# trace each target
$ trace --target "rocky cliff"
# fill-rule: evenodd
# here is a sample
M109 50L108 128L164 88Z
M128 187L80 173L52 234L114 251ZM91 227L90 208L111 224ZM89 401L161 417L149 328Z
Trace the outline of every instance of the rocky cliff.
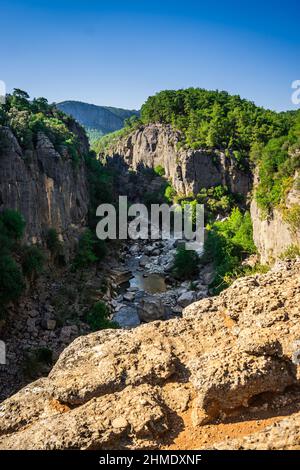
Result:
M50 227L55 228L62 239L70 245L74 244L74 238L85 224L86 220L89 199L85 167L82 159L76 166L67 152L59 153L55 150L54 146L47 136L42 132L38 133L34 150L23 151L19 143L9 127L0 127L0 210L7 208L18 210L26 220L26 240L33 243L41 242ZM72 131L80 138L81 153L88 152L88 142L81 128L73 123Z
M109 151L109 155L117 162L122 161L131 169L135 170L143 167L154 168L160 164L165 170L165 177L171 180L172 184L178 193L186 195L191 194L197 194L201 188L214 186L219 184L226 185L232 192L247 195L251 185L251 175L247 172L240 169L235 158L217 150L187 150L178 148L180 134L169 125L151 124L146 126L142 126L127 136L119 140Z
M228 436L242 440L233 442L235 447L281 448L282 440L269 438L278 431L261 431L270 424L284 431L283 438L288 437L285 446L296 448L300 446L299 368L300 258L292 262L279 263L267 274L239 279L218 297L205 299L186 307L182 318L162 322L158 321L130 330L106 330L76 339L62 354L48 377L34 382L1 404L0 449L76 449L173 448L193 448L231 445L221 442ZM249 439L240 437L254 434Z
M286 195L285 204L278 208L274 208L268 216L262 213L254 197L251 203L251 216L253 224L253 236L255 244L260 254L262 264L272 262L285 253L288 248L292 246L300 246L300 226L295 226L288 222L286 215L296 207L300 207L300 193L296 183L299 176L296 172L291 190ZM296 224L300 221L295 220Z

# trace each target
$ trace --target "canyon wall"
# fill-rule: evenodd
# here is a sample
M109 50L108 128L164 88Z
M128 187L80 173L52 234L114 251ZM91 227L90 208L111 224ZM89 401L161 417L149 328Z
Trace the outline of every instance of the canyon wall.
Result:
M247 172L240 169L233 156L225 156L224 152L217 150L192 150L180 149L178 145L180 136L179 132L173 130L170 125L152 124L140 128L121 139L109 149L109 156L116 162L122 161L130 169L137 170L144 167L154 168L160 164L165 170L165 177L169 179L177 192L184 195L197 194L202 187L206 188L221 184L226 185L232 192L246 195L251 187L251 178Z
M23 216L26 221L25 240L32 243L41 242L50 227L55 228L60 236L70 247L74 242L74 237L86 223L89 199L85 166L83 160L75 165L68 153L61 154L57 152L48 137L39 131L34 150L23 151L19 143L9 127L0 127L0 211L8 208L18 210ZM76 133L80 140L81 153L88 151L88 142L85 135L79 126L74 123L72 131Z
M254 241L260 255L262 263L270 263L277 259L291 246L300 246L300 228L295 227L293 228L287 221L284 214L295 207L300 205L300 193L295 184L298 177L296 173L294 180L294 184L292 188L286 196L285 207L283 208L276 208L267 216L263 214L254 197L252 200L251 205L251 216L253 224L253 235Z

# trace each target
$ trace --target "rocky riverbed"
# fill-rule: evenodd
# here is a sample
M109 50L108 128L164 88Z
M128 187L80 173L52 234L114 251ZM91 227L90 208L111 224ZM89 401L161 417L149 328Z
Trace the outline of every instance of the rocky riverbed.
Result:
M110 303L113 313L112 319L118 323L122 328L130 328L138 326L142 323L163 319L169 319L181 315L183 309L195 301L207 297L208 293L207 280L200 276L192 282L188 281L180 282L172 276L172 267L178 241L173 239L154 241L142 240L125 247L121 253L122 268L119 272L119 277L121 281L127 276L126 282L119 282L117 288L118 294Z
M58 270L49 269L42 274L35 285L31 287L18 304L10 306L6 322L1 331L1 339L6 343L6 364L0 366L0 400L7 397L35 378L46 375L63 350L77 337L92 332L86 320L86 315L94 303L102 299L107 305L111 313L111 317L123 329L133 328L143 323L179 317L184 307L207 296L211 272L210 267L203 268L198 278L193 281L180 282L172 277L171 273L177 242L171 239L154 241L140 240L124 245L117 251L112 251L102 265L79 273L74 272L69 268Z

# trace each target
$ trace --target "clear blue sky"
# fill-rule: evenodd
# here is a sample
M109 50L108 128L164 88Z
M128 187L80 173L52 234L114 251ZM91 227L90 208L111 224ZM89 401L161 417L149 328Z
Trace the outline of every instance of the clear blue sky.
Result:
M174 89L191 86L212 89L223 89L240 95L268 108L280 110L297 108L291 102L291 82L300 78L300 2L293 0L214 1L128 0L119 1L85 0L54 0L50 1L34 0L0 0L0 34L1 44L0 79L5 81L9 91L15 87L27 90L31 96L45 96L51 101L74 99L92 103L138 109L148 96L162 89Z

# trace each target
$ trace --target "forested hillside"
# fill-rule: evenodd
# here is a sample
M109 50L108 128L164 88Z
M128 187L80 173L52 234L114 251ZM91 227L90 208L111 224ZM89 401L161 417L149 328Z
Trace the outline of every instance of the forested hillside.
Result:
M65 101L57 104L58 108L74 118L82 125L84 126L86 130L91 143L103 135L120 129L124 126L125 120L130 118L132 116L139 115L139 112L135 110L128 110L120 108L101 106L75 101Z

